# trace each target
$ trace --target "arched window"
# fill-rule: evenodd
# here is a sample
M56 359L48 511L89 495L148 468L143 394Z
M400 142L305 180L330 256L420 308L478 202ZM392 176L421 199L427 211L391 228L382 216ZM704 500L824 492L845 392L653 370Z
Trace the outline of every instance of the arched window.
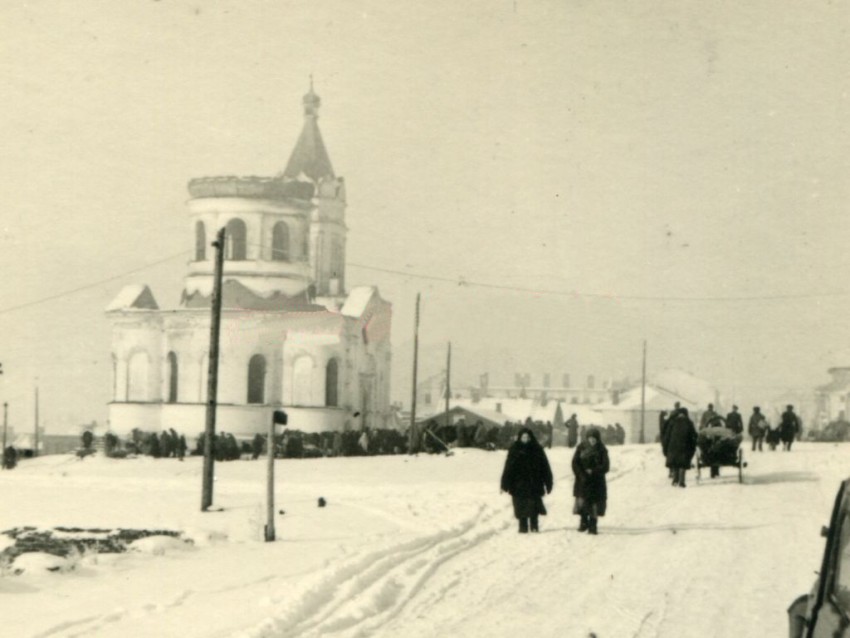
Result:
M272 260L277 261L290 261L290 238L289 229L286 223L282 222L277 222L273 228L272 245Z
M130 358L128 364L127 393L127 401L145 401L149 400L148 391L148 354L142 350L133 354Z
M338 407L338 363L336 359L330 359L327 364L326 371L326 380L325 405L329 407Z
M167 397L167 403L176 403L178 400L178 363L176 354L173 351L168 353L167 357L168 369L168 377L169 383Z
M205 226L202 221L197 221L195 225L195 261L202 261L206 260L206 235Z
M261 404L265 402L264 396L266 369L266 361L264 356L257 354L250 359L248 370L248 381L247 404Z
M225 258L229 260L238 261L246 259L246 227L244 222L240 219L231 219L226 226L226 251Z

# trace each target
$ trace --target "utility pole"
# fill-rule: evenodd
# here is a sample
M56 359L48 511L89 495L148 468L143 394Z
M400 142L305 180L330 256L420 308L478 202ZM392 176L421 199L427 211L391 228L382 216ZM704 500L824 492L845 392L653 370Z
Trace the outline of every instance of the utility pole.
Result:
M267 458L267 521L264 531L265 541L270 542L275 540L274 510L274 469L275 447L275 424L287 425L288 416L286 412L282 410L275 410L270 421L268 434L267 449L268 453Z
M36 457L39 455L39 392L36 378L35 395L35 403L34 426L34 445L33 456Z
M417 391L418 346L418 339L420 312L420 293L417 292L415 312L414 337L413 370L411 417L409 431L408 449L409 453L417 453L419 444L416 429L416 413Z
M449 413L450 405L451 387L450 380L451 376L450 372L451 368L451 342L448 343L447 357L446 380L446 385L445 408L446 414L445 421L445 425L450 425L450 417Z
M215 435L217 392L220 324L222 300L222 277L225 243L225 228L221 228L218 233L216 241L212 244L216 249L216 254L212 303L212 308L208 374L208 386L205 429L202 497L201 512L207 511L212 504L213 498L214 463L213 452L213 439Z
M4 414L3 423L2 446L2 469L6 469L6 454L7 432L7 422L8 402L3 402Z
M646 340L643 340L643 347L642 370L641 402L641 411L640 428L639 443L645 443L645 398L646 376Z

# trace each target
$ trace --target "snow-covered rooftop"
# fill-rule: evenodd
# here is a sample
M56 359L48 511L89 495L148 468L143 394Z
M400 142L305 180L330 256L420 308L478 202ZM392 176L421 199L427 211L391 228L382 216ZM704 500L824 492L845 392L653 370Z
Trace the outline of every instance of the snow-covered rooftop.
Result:
M122 310L155 310L159 309L154 297L149 287L144 284L132 284L124 287L107 307L106 312Z
M341 314L352 317L358 317L362 316L366 309L370 300L377 290L374 286L359 286L351 289L341 310Z

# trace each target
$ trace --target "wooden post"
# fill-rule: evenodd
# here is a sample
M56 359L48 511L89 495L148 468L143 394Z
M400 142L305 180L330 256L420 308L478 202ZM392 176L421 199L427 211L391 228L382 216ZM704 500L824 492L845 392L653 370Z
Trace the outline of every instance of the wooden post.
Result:
M266 496L267 504L267 522L265 528L265 542L275 541L274 508L274 476L275 420L274 415L270 420L268 433L267 448L267 492Z
M643 340L643 347L642 370L641 402L641 409L640 426L639 443L645 443L645 398L646 376L646 340Z
M206 413L204 451L202 498L201 511L207 511L213 501L214 464L213 451L213 439L215 435L219 346L220 323L222 300L222 277L225 243L225 228L221 228L218 233L216 241L212 244L216 249L216 255L211 315L211 328L208 373L208 391Z
M420 313L420 293L417 292L415 312L414 337L413 370L412 395L411 414L408 441L408 452L412 454L418 452L419 442L416 429L417 378L418 358L418 337Z
M274 440L276 424L287 425L288 416L286 412L282 410L274 410L270 421L268 433L267 450L267 522L264 530L265 542L274 541L276 537L274 519L274 466L275 444Z

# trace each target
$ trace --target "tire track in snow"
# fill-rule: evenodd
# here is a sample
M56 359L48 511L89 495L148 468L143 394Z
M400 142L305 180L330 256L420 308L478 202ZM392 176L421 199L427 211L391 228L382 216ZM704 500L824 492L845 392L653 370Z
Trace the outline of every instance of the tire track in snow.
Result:
M501 511L481 505L475 515L455 527L353 558L329 574L325 572L317 576L317 580L295 600L283 606L274 618L240 635L246 638L279 638L323 635L331 632L354 636L368 635L396 617L419 593L425 585L446 562L475 547L507 526Z

